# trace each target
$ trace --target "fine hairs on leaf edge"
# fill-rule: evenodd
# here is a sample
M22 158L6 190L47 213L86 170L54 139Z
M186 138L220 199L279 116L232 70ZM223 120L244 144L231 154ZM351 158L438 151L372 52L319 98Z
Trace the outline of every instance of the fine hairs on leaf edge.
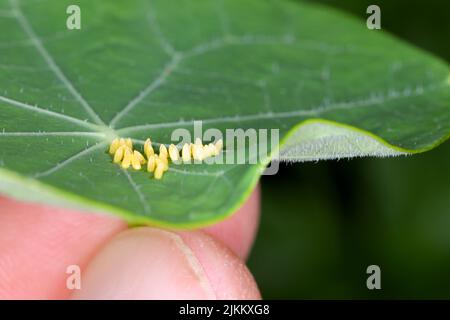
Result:
M225 210L221 212L215 212L212 219L207 219L181 223L153 218L146 216L139 216L130 211L123 209L78 195L47 184L37 179L30 178L4 168L0 168L0 192L22 201L29 202L34 202L78 209L104 214L109 213L114 214L122 218L131 226L150 225L164 227L169 227L179 229L193 229L210 225L223 220L232 214L244 203L251 193L258 182L260 175L264 169L270 162L273 155L279 150L273 150L272 154L259 164L251 166L251 170L248 170L242 180L247 184L244 191L234 203ZM438 146L450 138L450 133L449 133L428 146L420 149L406 149L390 144L383 139L367 131L352 126L337 122L324 119L309 119L301 122L291 129L280 142L279 148L282 148L284 142L300 127L312 123L325 123L347 128L368 136L375 139L387 147L405 154L415 154L428 151ZM27 196L30 194L36 194L35 198L31 199Z

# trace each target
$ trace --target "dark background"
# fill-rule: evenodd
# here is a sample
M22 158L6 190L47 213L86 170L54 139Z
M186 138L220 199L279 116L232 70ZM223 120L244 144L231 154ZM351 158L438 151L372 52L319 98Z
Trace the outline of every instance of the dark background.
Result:
M254 249L249 260L249 266L255 277L265 298L450 298L450 141L425 154L397 158L376 159L370 158L283 165L278 175L262 177L262 212L261 225ZM450 2L445 0L409 1L392 0L378 1L352 0L312 0L341 9L361 18L361 22L365 24L367 5L376 4L381 7L381 22L382 28L448 61L450 57ZM366 267L375 263L381 267L381 290L367 290L366 285Z

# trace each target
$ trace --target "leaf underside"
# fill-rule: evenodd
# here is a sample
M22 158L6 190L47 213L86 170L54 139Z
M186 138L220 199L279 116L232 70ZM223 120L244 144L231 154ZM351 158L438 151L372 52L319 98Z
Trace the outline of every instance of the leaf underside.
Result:
M149 173L120 169L106 152L109 143L114 136L131 137L138 144L150 136L155 143L170 143L171 134L175 128L193 129L193 120L203 120L203 130L210 128L279 129L281 142L279 148L281 160L303 161L361 156L389 156L421 152L435 147L449 136L450 124L448 64L404 43L381 30L371 31L366 28L365 22L324 7L290 1L236 0L211 1L207 0L159 1L76 1L81 8L82 30L66 30L66 10L72 0L0 0L0 31L0 60L0 192L25 200L113 213L123 217L131 224L151 223L168 226L195 227L223 219L239 207L251 191L265 165L173 165L161 181L152 180Z

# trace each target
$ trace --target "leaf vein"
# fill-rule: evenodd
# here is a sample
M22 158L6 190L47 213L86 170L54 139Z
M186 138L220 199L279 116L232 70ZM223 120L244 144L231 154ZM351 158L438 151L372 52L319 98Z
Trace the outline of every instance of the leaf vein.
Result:
M147 19L153 32L156 36L159 42L161 47L165 53L171 57L175 57L177 55L177 51L170 42L167 38L162 31L155 14L154 13L155 9L154 11L153 5L152 7L150 0L147 6L151 6L150 11L148 9Z
M95 125L77 118L76 118L59 113L49 110L41 108L37 106L33 106L26 103L2 96L0 96L0 100L10 105L21 108L31 111L44 114L48 116L64 120L93 130L97 131L98 127Z
M134 191L138 196L139 200L141 203L146 214L147 212L147 214L151 213L151 209L145 197L140 190L138 185L135 182L129 173L125 170L123 170L124 173L128 180Z
M17 3L17 0L10 0L11 7L15 13L15 16L20 25L44 60L57 77L65 86L68 90L79 102L85 110L95 121L97 123L104 126L105 124L98 115L82 96L73 85L70 81L64 74L42 43L25 16Z
M102 137L106 136L102 133L96 132L43 132L8 132L2 131L4 132L0 132L0 136L69 136L78 137L95 136Z
M370 106L397 99L413 96L419 96L428 91L441 87L441 84L435 84L425 87L418 87L414 90L410 88L406 88L401 91L392 91L387 95L373 95L367 98L351 101L345 101L321 105L310 109L306 109L283 112L275 112L271 111L263 113L251 114L239 116L240 115L213 118L198 120L194 119L190 120L182 120L174 122L137 125L119 129L118 132L124 134L137 131L149 129L170 128L180 126L193 125L195 121L201 121L205 124L214 124L232 122L240 122L253 121L267 119L286 118L298 116L317 116L327 112L338 110L348 110Z
M41 178L49 175L56 172L72 162L80 158L89 153L102 147L104 147L105 143L104 142L100 142L93 145L71 156L63 161L48 169L42 172L35 173L32 177L35 178Z
M124 116L128 113L140 102L147 96L162 85L175 67L177 66L181 59L181 55L176 55L166 66L160 74L141 92L134 98L113 118L109 124L110 127L114 127L117 122Z

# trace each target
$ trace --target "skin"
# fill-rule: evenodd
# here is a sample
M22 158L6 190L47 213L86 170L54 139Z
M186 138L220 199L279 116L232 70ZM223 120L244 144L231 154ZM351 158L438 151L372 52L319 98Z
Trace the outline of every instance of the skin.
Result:
M0 299L259 299L260 295L256 282L245 265L245 261L250 251L258 227L260 191L258 186L246 203L230 218L218 224L201 230L177 231L150 227L128 228L124 222L112 216L89 214L70 210L20 202L0 196ZM81 272L81 290L67 290L66 281L72 275L65 272L70 265L79 265Z

